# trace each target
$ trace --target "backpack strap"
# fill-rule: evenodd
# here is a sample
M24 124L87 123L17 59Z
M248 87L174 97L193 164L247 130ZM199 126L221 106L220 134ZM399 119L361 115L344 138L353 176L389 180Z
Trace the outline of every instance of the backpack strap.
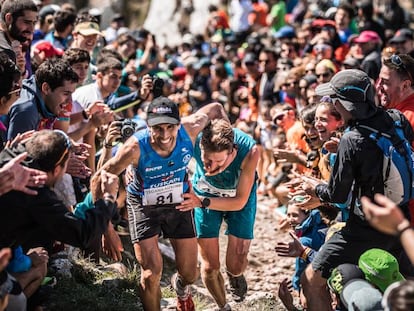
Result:
M387 137L385 138L391 139L392 136L389 134L381 132L376 129L373 128L366 125L361 124L357 124L356 127L358 128L362 128L369 131L373 134L375 134L372 136L371 134L370 137L372 138L376 141L382 136Z

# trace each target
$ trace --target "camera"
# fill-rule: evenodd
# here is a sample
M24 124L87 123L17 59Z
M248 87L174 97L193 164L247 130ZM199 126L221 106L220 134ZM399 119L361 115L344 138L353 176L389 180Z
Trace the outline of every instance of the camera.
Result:
M121 125L121 134L122 138L124 141L134 134L137 130L138 126L133 120L129 119L123 119Z
M152 91L154 99L159 97L163 95L163 91L164 81L163 79L156 77L152 77L153 84Z

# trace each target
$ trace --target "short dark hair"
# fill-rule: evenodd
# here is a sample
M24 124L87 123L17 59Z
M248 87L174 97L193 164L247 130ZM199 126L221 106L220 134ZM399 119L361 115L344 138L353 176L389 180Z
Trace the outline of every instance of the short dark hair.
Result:
M103 62L104 61L109 57L113 57L117 59L122 63L123 60L121 55L116 51L112 49L107 48L103 48L100 52L97 57L96 64L99 65L99 63Z
M35 3L31 0L5 0L1 5L1 18L2 22L5 22L5 15L9 13L12 15L14 21L17 18L24 15L24 11L29 10L29 11L38 12L38 9Z
M74 25L76 19L76 15L75 13L68 10L62 10L64 11L59 11L55 13L54 18L54 26L56 31L61 32L65 30L68 25Z
M276 50L270 47L266 47L262 49L259 54L262 53L269 54L267 55L272 55L273 59L277 62L279 57L279 55L276 51Z
M211 4L208 6L208 10L211 14L211 12L215 12L218 11L218 7L216 5L212 4Z
M346 11L351 21L355 16L355 10L353 6L350 3L342 1L338 6L338 9L342 9L342 10Z
M36 81L37 86L40 88L42 84L46 82L50 87L52 91L59 87L63 86L64 82L67 81L78 83L78 77L76 73L72 68L69 63L61 59L57 58L49 58L41 64L38 68L35 73Z
M18 68L5 52L0 51L0 98L5 97L10 98L9 92L12 92L13 84L19 81L21 74Z
M118 58L111 57L107 57L99 63L97 65L97 72L106 73L111 69L122 70L123 68L122 62L117 59Z
M63 60L69 63L70 67L77 63L85 62L90 63L91 59L88 51L78 48L68 48L64 53L62 57Z
M132 34L127 32L128 33L123 33L118 36L115 41L117 42L119 46L120 46L128 42L129 41L134 41L135 43L137 42L133 35Z
M67 135L60 131L48 130L40 130L42 131L35 132L29 140L25 144L25 148L29 155L35 168L48 172L52 172L57 165L64 165L69 156L70 143L68 141Z
M318 104L314 104L312 105L308 105L303 108L300 112L300 118L301 122L309 124L314 124L315 119L315 115Z

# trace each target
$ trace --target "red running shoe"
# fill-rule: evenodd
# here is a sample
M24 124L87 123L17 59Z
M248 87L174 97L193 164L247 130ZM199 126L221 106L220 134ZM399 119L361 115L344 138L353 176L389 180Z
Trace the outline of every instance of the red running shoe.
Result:
M195 311L195 307L193 302L191 293L184 299L177 297L177 311Z

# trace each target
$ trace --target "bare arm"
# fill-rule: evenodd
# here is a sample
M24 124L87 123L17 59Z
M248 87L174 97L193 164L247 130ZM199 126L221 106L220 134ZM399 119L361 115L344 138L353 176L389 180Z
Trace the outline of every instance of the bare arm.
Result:
M226 120L230 123L227 115L223 107L220 103L211 103L201 108L195 113L186 117L182 118L182 124L194 143L198 134L203 130L210 120L217 119L222 119Z
M112 173L116 175L120 175L125 169L129 164L137 165L140 154L139 145L135 137L132 136L119 148L117 154L111 159L102 166L96 174L92 177L91 182L91 190L94 200L101 197L100 182L100 172L103 170Z
M253 185L255 181L256 171L257 164L259 159L259 151L255 145L250 152L246 156L242 164L240 177L236 191L236 196L228 198L229 197L215 197L209 198L211 202L209 208L209 209L221 211L238 211L242 209L247 202L252 190Z
M103 165L105 163L111 158L112 154L112 149L113 143L121 139L121 135L120 131L122 122L118 121L115 121L110 124L103 145L102 152L97 165L97 170L99 170Z
M259 158L259 153L257 148L255 145L246 156L242 164L240 177L236 191L235 197L209 197L211 203L210 204L209 209L221 211L239 211L245 206L251 193L253 185L255 181L257 163ZM177 208L178 209L184 211L190 210L195 207L201 207L202 205L200 197L196 196L194 192L192 192L183 194L184 200Z

